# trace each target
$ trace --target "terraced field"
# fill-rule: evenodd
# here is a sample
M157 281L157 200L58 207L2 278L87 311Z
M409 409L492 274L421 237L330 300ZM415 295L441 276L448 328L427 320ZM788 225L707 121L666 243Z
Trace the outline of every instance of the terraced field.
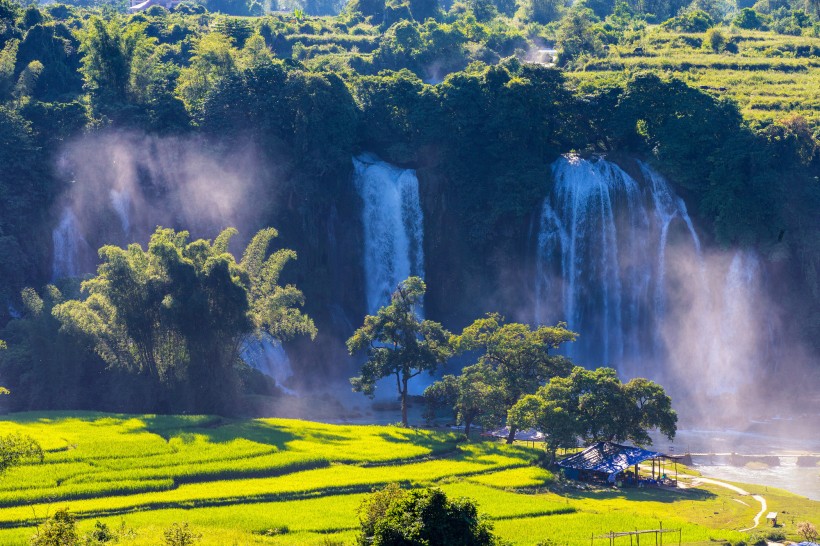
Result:
M594 80L622 78L637 70L649 70L674 76L696 87L701 87L709 92L736 100L745 118L754 121L770 121L780 119L792 114L799 114L805 117L815 129L820 128L820 38L805 36L783 36L772 32L742 31L731 28L720 29L727 39L737 47L737 53L715 53L703 47L704 33L684 33L670 32L658 27L650 27L638 41L628 46L612 46L607 58L590 61L583 71L568 73L569 79L583 88Z
M80 532L88 532L97 520L126 531L119 544L155 545L161 542L162 531L174 522L189 522L207 545L256 544L351 544L356 534L358 505L371 489L396 481L406 486L437 485L450 495L473 498L503 537L517 544L536 544L550 537L561 544L588 544L592 534L639 528L681 527L684 542L736 540L744 536L728 529L744 527L753 517L754 509L732 501L725 490L692 489L687 491L589 491L560 483L550 472L533 465L538 449L489 443L465 443L456 434L378 426L341 426L282 419L233 420L201 416L130 416L84 413L17 414L0 423L0 434L20 432L34 436L47 449L44 464L29 464L12 469L0 479L0 545L26 544L36 524L58 508L67 507L80 518ZM794 507L820 513L820 503L803 504L795 497Z

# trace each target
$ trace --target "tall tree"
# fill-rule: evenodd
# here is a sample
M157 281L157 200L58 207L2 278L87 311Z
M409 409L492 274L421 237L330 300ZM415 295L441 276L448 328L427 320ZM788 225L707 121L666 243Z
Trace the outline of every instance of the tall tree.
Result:
M401 401L403 427L408 425L407 404L408 382L423 372L434 373L453 354L449 341L450 334L438 322L419 319L417 308L421 303L426 290L425 282L420 277L411 277L401 282L391 297L391 303L378 310L377 314L366 316L363 324L346 343L350 354L365 350L368 358L362 366L360 375L351 379L354 391L363 393L372 398L375 392L377 380L387 377L394 376Z
M567 375L571 369L571 363L564 357L557 355L551 355L550 351L559 348L563 343L576 340L577 334L566 329L566 323L560 323L555 326L540 326L533 330L529 325L517 323L505 323L504 318L498 314L492 313L485 317L477 320L463 330L462 335L453 337L453 344L457 352L480 351L479 362L492 368L497 375L498 386L504 394L504 406L506 410L515 405L522 396L533 393L541 386L554 377ZM507 442L512 443L519 427L511 426Z
M159 389L181 385L184 395L180 409L210 412L230 411L238 385L237 365L241 367L240 352L243 344L249 337L264 332L281 341L300 334L314 336L316 331L313 321L298 309L305 302L301 292L293 285L279 286L279 276L283 267L297 255L291 250L281 249L269 254L269 246L278 233L272 228L262 230L250 242L240 263L226 249L236 229L224 230L214 241L200 240L188 242L189 232L158 228L150 240L147 252L135 243L124 249L108 245L99 250L102 260L97 276L83 283L82 288L89 296L83 301L71 300L57 306L53 312L65 329L88 336L94 343L97 352L109 365L127 368L148 375Z

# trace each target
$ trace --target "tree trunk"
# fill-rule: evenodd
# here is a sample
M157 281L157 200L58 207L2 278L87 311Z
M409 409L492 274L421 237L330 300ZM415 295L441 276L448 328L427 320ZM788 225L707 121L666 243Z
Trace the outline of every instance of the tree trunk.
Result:
M516 431L517 433L517 427L511 425L510 429L506 442L507 444L511 444L514 442Z
M465 434L469 440L470 435L472 419L465 419Z
M407 396L407 386L408 380L406 379L402 379L401 400L402 422L402 427L408 427L408 419Z

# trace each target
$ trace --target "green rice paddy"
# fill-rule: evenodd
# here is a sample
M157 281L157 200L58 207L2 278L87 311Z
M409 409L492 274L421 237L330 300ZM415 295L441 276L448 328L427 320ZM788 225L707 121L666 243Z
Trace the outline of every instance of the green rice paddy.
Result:
M680 490L588 490L562 480L535 464L539 449L488 442L467 443L458 434L383 426L344 426L283 419L234 420L201 416L133 416L87 413L32 413L11 415L0 424L0 434L19 432L35 437L46 450L44 463L15 467L0 478L0 545L26 544L37 523L64 506L78 516L80 532L89 531L96 521L127 530L119 544L155 545L161 542L162 531L174 522L188 522L202 537L202 545L289 544L350 544L356 536L358 504L373 489L395 481L406 487L435 485L453 497L470 497L493 522L498 535L516 544L537 544L548 539L567 545L589 544L593 536L614 531L657 528L680 528L683 543L738 541L747 535L735 530L750 526L758 507L735 502L732 492L715 487ZM779 501L798 517L818 521L820 504L782 492L766 493L773 511Z
M787 36L769 32L739 30L728 26L719 29L737 48L737 53L724 52L716 53L703 47L705 33L676 33L655 26L649 28L631 45L611 46L607 58L591 60L581 71L567 73L570 80L583 89L595 81L622 78L636 71L647 70L675 77L715 95L730 98L736 102L745 118L753 122L771 122L796 114L803 116L816 130L820 125L820 38L807 36Z

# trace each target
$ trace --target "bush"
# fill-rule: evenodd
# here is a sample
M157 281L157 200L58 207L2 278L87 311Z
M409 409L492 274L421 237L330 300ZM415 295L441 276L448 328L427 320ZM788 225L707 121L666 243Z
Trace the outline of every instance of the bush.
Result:
M763 27L763 19L753 8L743 8L736 16L732 22L733 25L738 28L751 30L760 29Z
M201 535L194 533L189 527L188 522L181 523L183 524L175 523L164 532L165 544L168 546L191 546L201 539Z
M785 533L781 530L771 530L766 534L767 542L780 542L785 541L786 537Z
M361 546L408 546L432 544L443 546L490 546L499 544L492 532L492 527L479 516L475 505L468 499L449 500L441 490L433 488L404 491L396 484L392 484L376 492L363 502L359 510L361 530L357 543Z
M38 527L36 534L30 538L30 546L79 546L79 540L76 529L76 520L73 514L72 515L66 507L59 510L40 527Z
M101 544L112 541L118 538L116 534L104 523L97 520L94 527L86 536L86 546Z
M695 10L672 18L663 23L661 27L679 32L704 32L714 26L714 22L708 13L701 10Z
M707 31L705 37L704 43L715 53L720 53L724 48L726 44L726 39L724 35L716 28L712 28Z
M39 443L33 438L27 435L14 433L3 436L0 436L0 475L9 468L28 461L43 461L43 451Z
M798 535L802 538L807 542L816 542L819 536L816 527L812 523L808 522L799 522L796 529Z

